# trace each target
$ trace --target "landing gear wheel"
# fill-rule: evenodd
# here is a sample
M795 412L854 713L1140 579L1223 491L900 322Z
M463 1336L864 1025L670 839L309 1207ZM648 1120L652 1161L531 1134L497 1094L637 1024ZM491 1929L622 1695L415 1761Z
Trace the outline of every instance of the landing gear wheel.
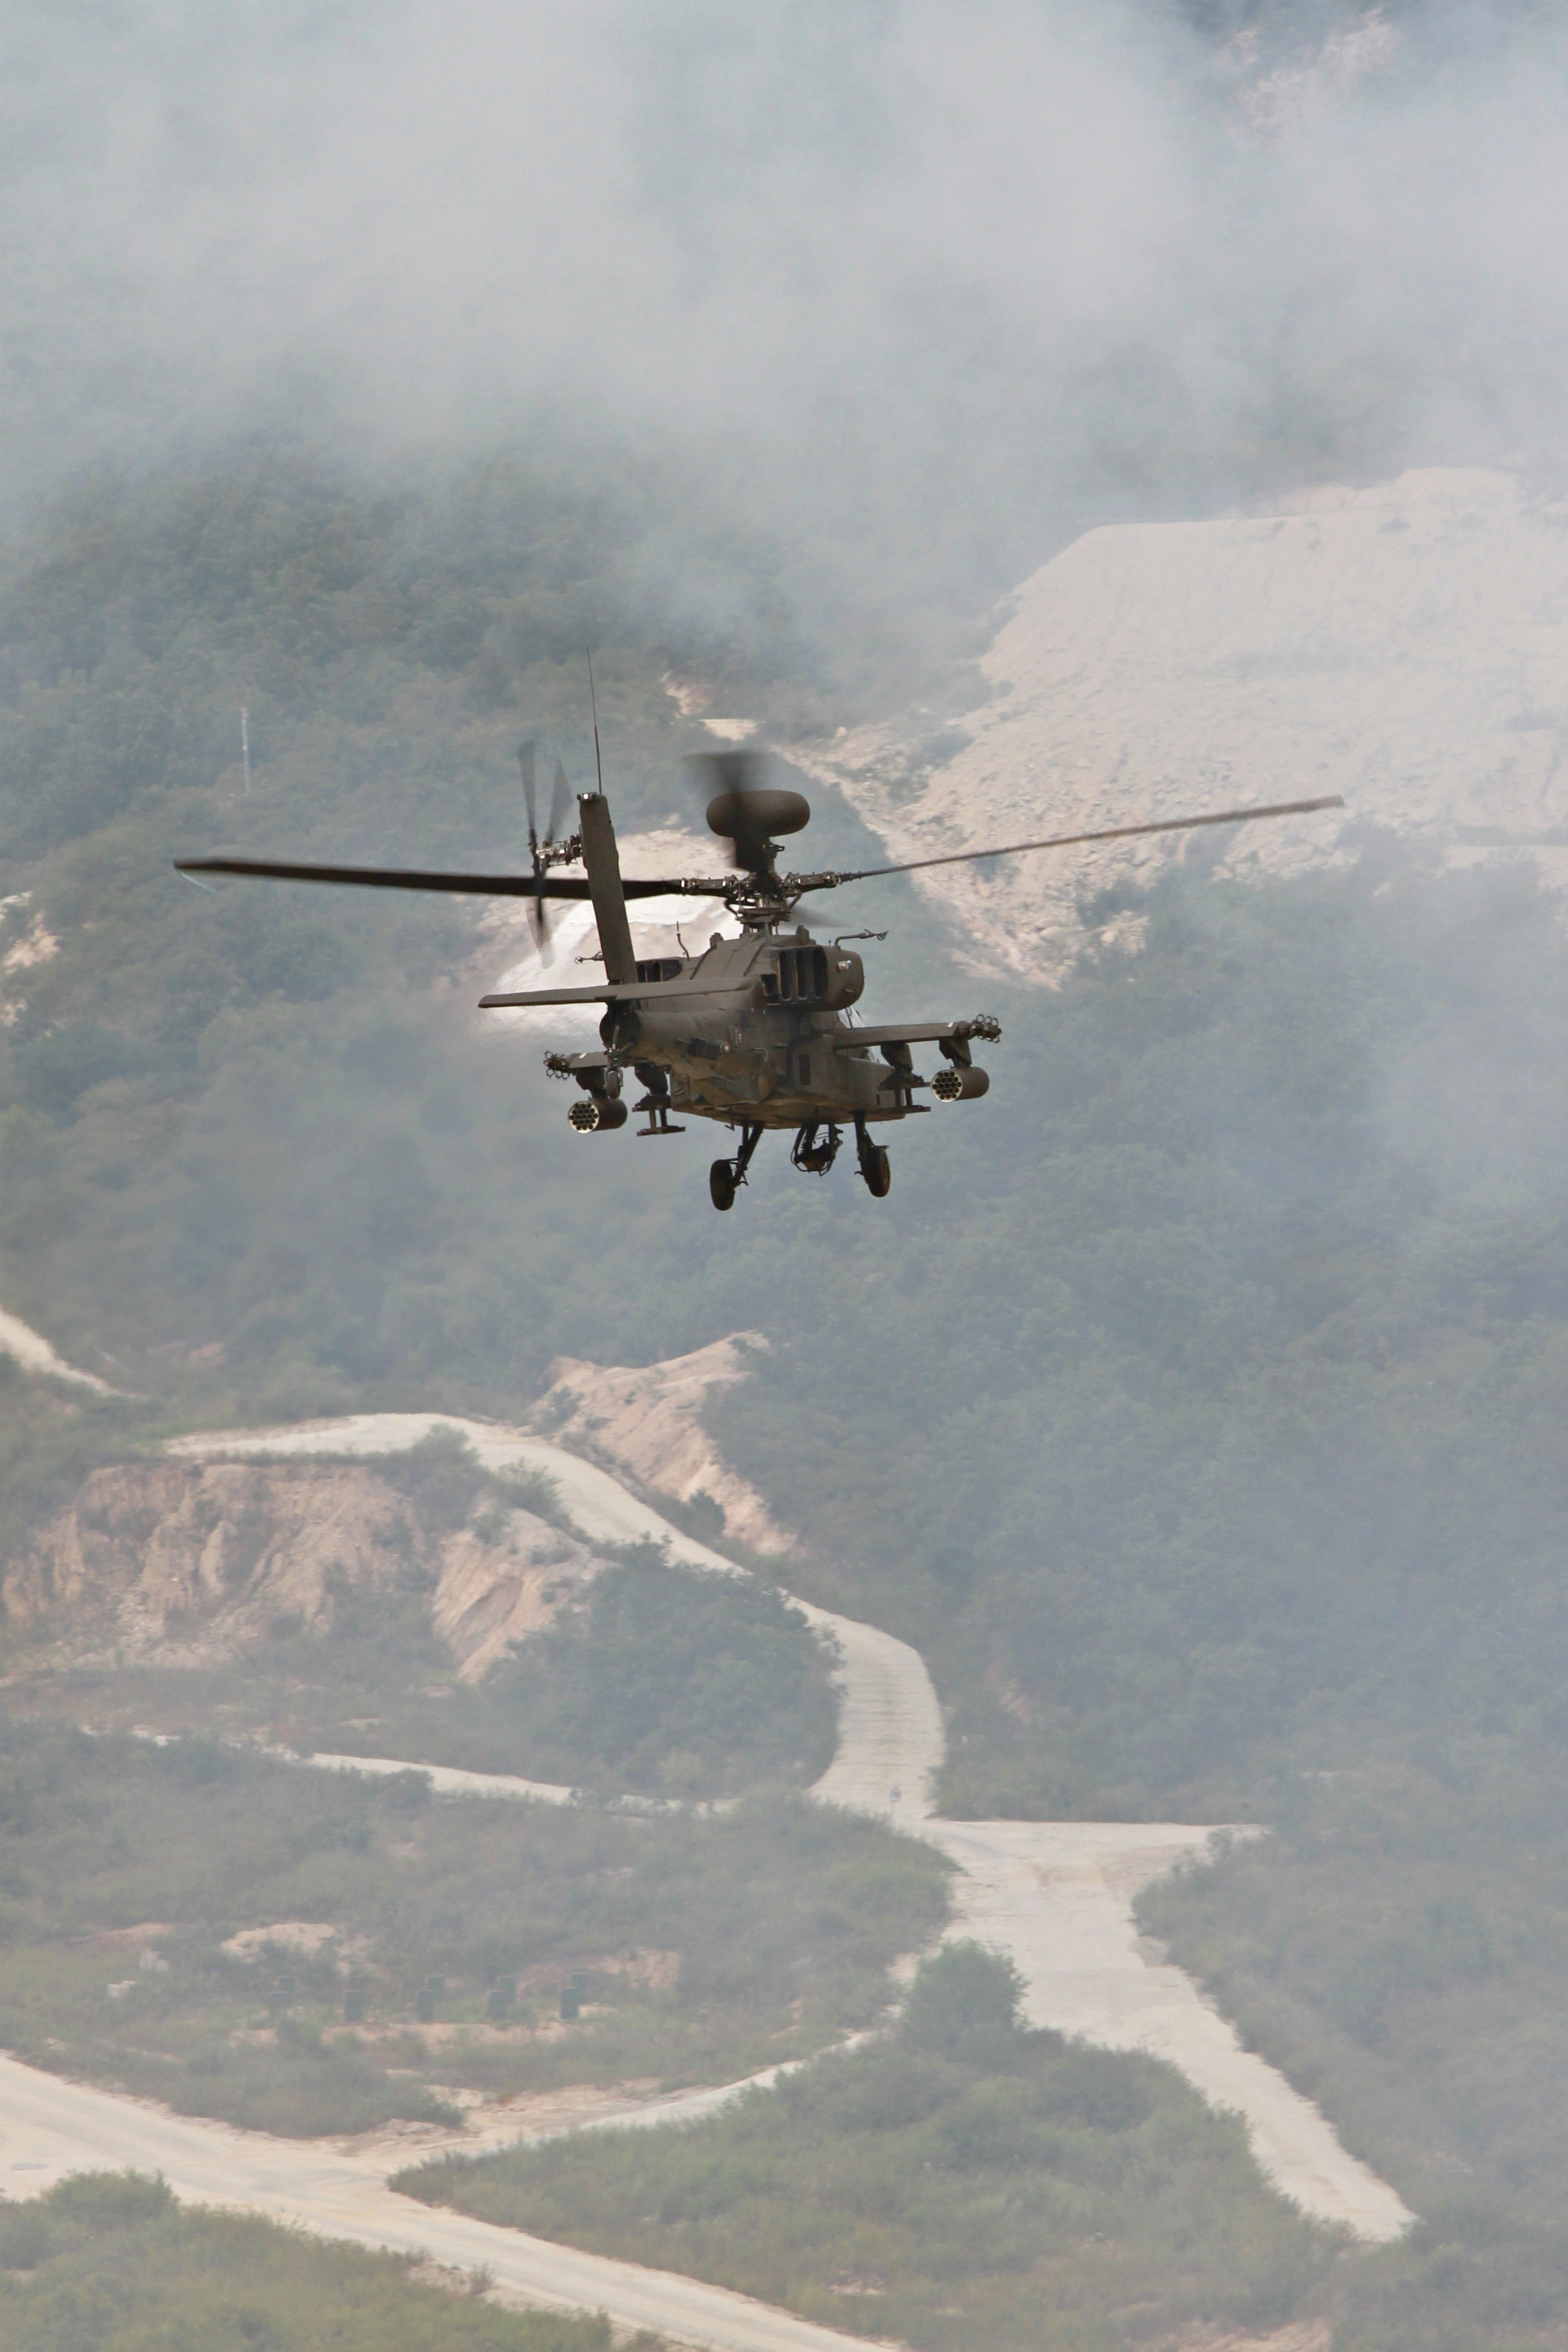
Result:
M721 1159L711 1163L710 1173L710 1188L712 1203L716 1210L726 1213L733 1206L736 1192L735 1168L731 1160Z
M884 1147L872 1146L862 1159L861 1171L872 1198L882 1199L889 1192L891 1177L889 1153Z

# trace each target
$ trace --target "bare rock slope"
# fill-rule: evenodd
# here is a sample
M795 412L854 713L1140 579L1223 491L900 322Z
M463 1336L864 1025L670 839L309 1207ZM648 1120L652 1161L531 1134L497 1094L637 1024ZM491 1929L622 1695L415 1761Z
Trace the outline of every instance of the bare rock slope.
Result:
M385 1480L357 1465L164 1461L97 1470L72 1503L45 1525L3 1583L4 1608L13 1625L54 1637L67 1652L113 1650L131 1660L178 1666L206 1665L238 1654L282 1618L317 1631L328 1628L343 1591L380 1591L406 1577L427 1588L432 1622L468 1679L476 1679L512 1643L548 1621L560 1601L594 1573L597 1563L586 1549L525 1509L504 1510L433 1540L406 1500Z
M982 666L990 698L962 719L931 716L840 737L803 761L836 780L899 857L913 857L1232 805L1342 793L1346 812L1195 838L1234 875L1284 871L1342 855L1349 828L1373 824L1419 839L1440 863L1528 855L1555 885L1568 884L1568 502L1534 499L1510 478L1479 470L1425 470L1373 488L1308 492L1266 514L1187 523L1123 525L1090 530L1022 585ZM933 871L921 886L973 934L975 968L1049 981L1083 938L1079 901L1129 874L1150 878L1170 856L1194 854L1177 838Z
M725 1533L759 1552L778 1553L792 1549L792 1539L777 1527L755 1489L724 1463L700 1416L710 1391L733 1386L748 1377L748 1352L765 1349L767 1343L759 1334L739 1333L686 1355L640 1368L605 1367L564 1357L552 1364L552 1386L531 1416L533 1425L572 1448L597 1455L646 1487L687 1504L704 1494L722 1509Z
M517 1643L538 1631L596 1574L603 1555L524 1507L485 1507L457 1529L432 1537L409 1502L384 1476L357 1464L177 1458L95 1471L72 1503L45 1525L0 1587L7 1620L71 1656L118 1654L132 1662L195 1667L237 1656L282 1619L315 1631L329 1628L342 1592L381 1591L409 1579L426 1592L432 1625L467 1680L478 1680ZM643 1486L688 1503L705 1495L720 1510L728 1533L761 1553L791 1548L753 1488L722 1461L700 1416L709 1393L742 1381L759 1338L741 1333L677 1359L634 1370L559 1359L534 1424ZM631 1539L629 1526L606 1540Z

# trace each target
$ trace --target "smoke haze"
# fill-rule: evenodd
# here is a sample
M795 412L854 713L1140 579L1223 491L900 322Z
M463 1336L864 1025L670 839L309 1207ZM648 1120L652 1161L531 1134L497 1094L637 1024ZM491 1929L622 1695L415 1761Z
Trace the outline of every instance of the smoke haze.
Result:
M1308 477L1456 460L1556 465L1568 349L1568 157L1562 142L1568 48L1554 14L1297 9L1247 30L1176 8L999 0L814 7L622 4L206 8L177 0L158 8L18 9L5 38L5 495L26 501L86 462L189 461L234 438L275 432L367 460L478 451L508 437L699 455L736 514L816 540L853 573L976 607L1091 518L1208 506Z

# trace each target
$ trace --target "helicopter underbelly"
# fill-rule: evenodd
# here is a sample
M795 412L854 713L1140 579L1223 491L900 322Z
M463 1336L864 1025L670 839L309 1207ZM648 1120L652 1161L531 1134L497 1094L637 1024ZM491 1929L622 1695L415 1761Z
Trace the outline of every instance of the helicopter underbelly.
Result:
M745 1120L771 1128L796 1128L810 1121L894 1120L923 1113L930 1106L913 1103L900 1074L882 1064L818 1049L808 1055L793 1051L768 1056L768 1067L721 1075L719 1065L696 1079L671 1073L671 1111L731 1122Z
M835 1105L795 1097L771 1097L767 1102L750 1105L733 1102L681 1100L672 1097L671 1109L677 1114L710 1119L729 1125L757 1124L767 1129L794 1130L812 1121L849 1125L857 1116L850 1107L842 1103ZM909 1116L923 1115L930 1106L910 1106L865 1111L858 1116L868 1125L900 1120Z

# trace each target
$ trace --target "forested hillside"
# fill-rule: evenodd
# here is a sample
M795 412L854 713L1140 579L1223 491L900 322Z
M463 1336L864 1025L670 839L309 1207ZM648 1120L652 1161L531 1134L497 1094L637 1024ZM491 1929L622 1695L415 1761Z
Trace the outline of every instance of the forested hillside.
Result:
M719 1409L726 1441L808 1543L821 1589L915 1636L932 1654L956 1711L951 1800L994 1811L1238 1810L1280 1768L1335 1763L1351 1746L1553 1727L1567 1633L1556 1591L1568 1255L1562 1199L1568 955L1555 907L1528 875L1438 878L1373 836L1344 870L1246 890L1207 881L1200 855L1154 894L1138 953L1096 950L1092 865L1084 865L1085 953L1062 992L1016 996L985 1103L937 1113L895 1137L892 1199L797 1177L764 1150L751 1192L721 1227L706 1203L700 1134L655 1160L633 1137L574 1138L529 1039L484 1040L471 1008L487 955L471 908L256 886L195 889L167 861L193 845L505 859L522 828L509 759L524 722L579 745L584 686L573 640L599 630L614 803L629 824L686 814L679 755L699 739L659 685L676 661L765 692L762 655L672 634L623 583L616 515L562 504L506 470L416 518L325 479L259 466L244 478L103 491L54 517L10 562L4 761L11 1021L0 1047L0 1297L145 1402L99 1416L284 1414L377 1401L515 1409L562 1349L625 1362L757 1326L775 1350ZM866 1010L970 1006L976 989L904 885L857 891L855 911L894 925ZM240 793L231 701L252 697L256 788ZM853 820L826 805L824 840L844 842Z
M886 2022L890 1963L938 1932L949 1881L932 1851L799 1801L830 1739L829 1666L791 1591L916 1643L945 1708L947 1813L1251 1823L1208 1867L1148 1890L1139 1921L1420 2217L1400 2242L1370 2250L1285 2209L1240 2138L1155 2062L1017 2031L1016 1984L972 1950L927 1967L900 2030L672 2137L601 2135L423 2185L940 2352L1242 2352L1238 2328L1317 2352L1568 2351L1568 918L1547 782L1568 730L1554 654L1568 387L1568 45L1553 0L1069 0L665 5L63 10L20 0L0 29L0 1301L104 1389L1 1363L0 1630L0 2041L39 2065L279 2132L406 2127L468 2103L713 2081ZM1001 708L1011 592L1098 525L1243 520L1457 467L1507 477L1547 554L1479 608L1499 647L1493 732L1377 683L1439 643L1404 514L1369 523L1385 551L1243 644L1194 596L1136 671L1112 629L1096 649L1126 719L1061 693L1009 771L1054 831L1056 761L1184 807L1325 792L1383 761L1420 820L1396 843L1355 811L1331 865L1243 885L1194 837L1152 889L1070 861L1052 988L1005 984L905 877L805 907L824 936L870 931L864 1016L996 1013L990 1094L896 1131L891 1197L795 1173L770 1139L731 1216L709 1207L710 1137L573 1136L537 1030L496 1034L475 1006L528 936L517 907L181 879L183 851L490 869L526 854L518 740L591 782L590 647L608 793L622 837L702 822L683 760L744 720L817 773L885 741L891 828L933 781L957 847L994 782L950 761L956 721ZM731 1584L586 1544L447 1439L363 1471L364 1522L393 1532L357 1583L319 1520L313 1609L262 1608L223 1646L285 1485L172 1470L169 1435L384 1408L519 1419L563 1355L596 1368L658 1364L738 1332L763 1339L706 1433L795 1543ZM609 2326L434 2300L396 2266L184 2214L135 2179L0 2206L0 2346L607 2344ZM734 1813L440 1806L408 1775L356 1785L238 1749L248 1736L739 1803ZM514 1540L526 1501L572 1559L537 1557L535 1639L470 1684L431 1606L448 1549ZM1276 661L1317 680L1321 742L1142 730L1144 678L1213 690ZM173 1520L207 1577L205 1653L120 1641ZM1542 870L1429 856L1421 824L1487 827L1494 766ZM886 845L815 782L811 863L876 865ZM688 1488L689 1523L743 1559L710 1494ZM1433 781L1451 750L1476 797L1456 819Z
M1514 2257L1551 2303L1568 2058L1535 2032L1536 2092L1478 2110L1473 2086L1568 1985L1558 1816L1568 1642L1562 1579L1568 1360L1568 949L1560 909L1529 873L1443 875L1369 832L1334 870L1247 888L1215 879L1197 852L1145 899L1112 909L1082 867L1083 949L1059 992L989 993L1005 1025L988 1098L907 1126L885 1203L845 1175L812 1182L765 1151L733 1217L712 1216L700 1133L655 1157L631 1136L573 1137L531 1039L484 1040L471 1003L508 950L469 908L181 882L168 860L191 846L504 862L522 845L512 754L525 729L560 740L578 782L588 776L580 643L595 643L611 801L627 828L689 815L679 757L703 740L662 680L700 675L786 734L854 701L773 595L765 548L728 551L739 581L705 616L643 593L630 500L547 498L521 461L416 502L291 465L90 490L46 518L7 557L0 762L8 1024L0 1033L0 1298L132 1396L97 1400L12 1374L0 1423L7 1548L90 1466L172 1427L391 1403L513 1412L539 1391L552 1355L645 1362L750 1328L773 1348L713 1411L722 1445L804 1543L791 1582L920 1643L950 1711L949 1810L1265 1821L1270 1845L1150 1905L1151 1920L1422 2210L1463 2242L1528 2178ZM837 922L889 924L865 1011L981 1008L937 920L901 882L858 891ZM832 857L865 840L826 799L811 840ZM1423 2254L1404 2288L1418 2342L1438 2290ZM1111 911L1146 917L1135 950L1098 944ZM243 793L236 719L251 710L254 789Z
M507 866L525 846L514 747L525 728L564 756L579 788L593 774L584 648L595 646L608 782L623 831L696 813L681 755L713 740L679 712L660 680L688 667L786 726L791 693L815 690L788 614L769 590L767 550L712 553L717 619L696 618L704 583L684 580L685 613L670 610L668 560L637 499L548 491L521 461L458 482L444 501L374 497L309 469L261 461L239 475L82 491L12 552L0 605L6 691L0 719L0 856L4 856L3 1295L89 1351L107 1349L138 1386L163 1384L184 1349L219 1341L247 1388L312 1366L299 1394L326 1400L347 1381L444 1372L514 1390L585 1326L552 1323L549 1286L589 1270L551 1246L560 1208L605 1181L610 1220L625 1161L594 1174L553 1142L543 1158L538 1055L480 1042L471 1003L515 932L482 943L473 905L200 888L172 872L175 851L221 845ZM826 799L818 824L825 855L865 840ZM242 791L239 706L249 709L255 789Z

